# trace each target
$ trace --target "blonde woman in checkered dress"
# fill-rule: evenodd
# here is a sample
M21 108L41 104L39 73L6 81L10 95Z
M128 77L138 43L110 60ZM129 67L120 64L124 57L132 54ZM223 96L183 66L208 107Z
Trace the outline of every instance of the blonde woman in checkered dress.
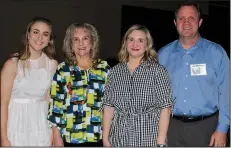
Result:
M166 137L169 121L172 103L172 94L167 71L162 66L158 64L155 51L152 47L153 45L152 38L149 31L145 26L139 25L133 25L128 30L123 38L122 45L119 55L120 63L114 67L112 69L108 79L108 83L105 87L104 97L101 108L103 112L103 142L104 146L121 147L143 147L166 146Z

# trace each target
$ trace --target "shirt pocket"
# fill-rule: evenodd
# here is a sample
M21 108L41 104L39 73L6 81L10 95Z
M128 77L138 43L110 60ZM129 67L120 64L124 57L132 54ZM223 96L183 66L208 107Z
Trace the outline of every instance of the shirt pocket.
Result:
M115 86L118 86L113 88L115 89L111 90L111 94L113 101L113 105L117 108L121 109L122 110L126 109L129 105L131 100L131 96L132 98L130 91L129 92L129 87L123 86L121 88L121 84L120 83L120 87L119 84Z
M154 86L150 85L145 85L144 89L143 87L142 90L143 88L142 96L143 104L146 106L153 106L151 105L155 104L156 100L155 102L156 98L155 100Z

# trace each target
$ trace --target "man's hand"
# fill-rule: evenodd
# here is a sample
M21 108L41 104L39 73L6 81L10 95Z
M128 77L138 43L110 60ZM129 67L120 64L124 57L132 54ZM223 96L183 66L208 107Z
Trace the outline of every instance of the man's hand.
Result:
M226 145L226 134L223 133L218 131L215 131L211 137L210 144L210 146L221 147L225 147Z

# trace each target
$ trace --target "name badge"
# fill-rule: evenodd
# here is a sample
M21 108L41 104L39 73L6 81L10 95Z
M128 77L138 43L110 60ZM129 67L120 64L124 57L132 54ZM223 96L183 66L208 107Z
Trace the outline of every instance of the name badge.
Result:
M191 76L196 76L207 75L206 66L206 64L191 64L190 66Z

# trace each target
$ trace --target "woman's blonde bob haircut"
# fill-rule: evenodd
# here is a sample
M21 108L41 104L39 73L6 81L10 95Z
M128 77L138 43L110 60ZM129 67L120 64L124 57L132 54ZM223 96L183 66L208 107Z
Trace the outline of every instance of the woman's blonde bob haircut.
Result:
M157 54L154 48L153 47L153 40L151 36L150 32L146 27L142 25L137 24L132 26L127 30L127 31L124 36L122 40L122 44L119 52L118 55L119 62L128 62L129 58L129 54L127 50L127 44L128 36L135 30L143 31L146 35L146 42L147 40L146 49L144 55L141 61L153 61L153 60L157 62Z
M90 52L90 57L93 65L94 67L97 63L99 55L99 36L98 32L95 27L90 24L86 23L81 24L75 23L73 23L67 28L65 36L63 43L63 45L62 49L65 55L65 62L69 65L75 65L79 64L77 62L76 56L72 48L72 39L76 29L80 28L84 28L85 29L89 32L90 39L92 43L92 48Z

